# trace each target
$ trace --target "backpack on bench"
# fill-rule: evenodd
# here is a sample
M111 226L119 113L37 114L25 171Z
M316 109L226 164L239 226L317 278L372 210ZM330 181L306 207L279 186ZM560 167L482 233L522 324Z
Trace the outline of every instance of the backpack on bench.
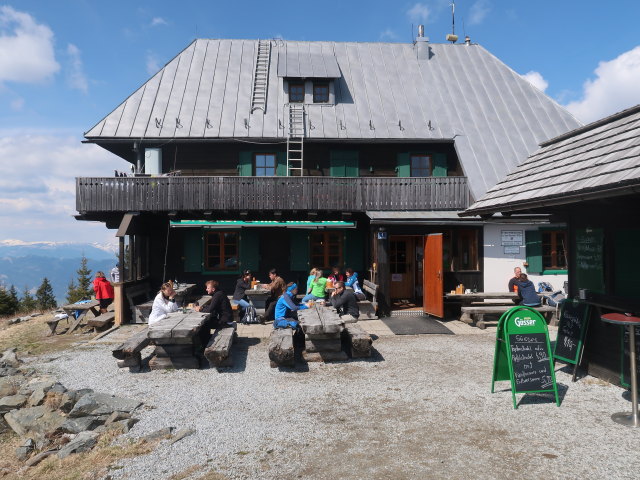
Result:
M243 324L254 324L259 323L258 315L257 314L256 310L253 305L249 305L249 306L245 308L245 312L241 320L242 325Z

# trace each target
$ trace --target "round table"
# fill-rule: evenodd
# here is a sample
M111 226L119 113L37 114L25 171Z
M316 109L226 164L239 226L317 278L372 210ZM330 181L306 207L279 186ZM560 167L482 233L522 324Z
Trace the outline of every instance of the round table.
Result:
M635 331L635 327L640 325L640 318L620 313L611 313L600 316L603 322L625 326L629 328L630 373L631 381L632 413L622 412L613 414L612 419L616 422L623 425L635 427L640 427L640 422L638 414L638 400L637 377L636 354Z

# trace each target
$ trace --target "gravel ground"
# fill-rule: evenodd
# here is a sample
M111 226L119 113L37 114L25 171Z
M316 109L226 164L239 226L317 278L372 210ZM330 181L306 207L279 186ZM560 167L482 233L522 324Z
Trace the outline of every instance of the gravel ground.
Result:
M588 376L572 384L569 369L556 371L563 404L558 409L551 396L517 395L521 405L514 411L508 382L499 383L495 394L490 393L494 338L490 332L480 335L381 336L373 343L377 353L373 359L330 364L314 363L294 371L270 369L265 342L250 341L234 349L235 368L220 373L213 369L145 372L137 374L117 368L108 345L79 348L39 363L37 368L56 374L67 388L88 388L145 401L146 407L137 415L141 420L128 435L135 438L167 426L196 428L196 433L174 444L161 443L151 454L122 462L123 469L111 471L114 479L163 479L194 465L203 465L203 471L212 469L232 479L271 479L294 478L314 479L533 478L638 478L640 470L640 430L620 426L609 419L612 413L631 410L623 390Z

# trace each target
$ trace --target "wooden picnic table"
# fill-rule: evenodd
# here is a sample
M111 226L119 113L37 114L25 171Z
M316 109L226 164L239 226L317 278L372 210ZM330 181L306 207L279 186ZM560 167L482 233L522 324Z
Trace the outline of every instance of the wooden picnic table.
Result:
M461 302L464 307L476 302L483 302L486 300L512 300L518 298L518 294L515 292L510 292L481 292L458 294L445 294L445 300L452 301Z
M266 288L254 288L245 290L245 293L255 308L259 311L265 309L266 301L271 295L270 289Z
M301 328L305 336L305 349L303 352L303 359L308 362L313 361L336 361L347 360L347 354L342 350L341 335L345 327L335 308L331 306L326 306L318 302L311 308L298 311L298 320Z
M205 328L211 314L189 310L185 313L180 310L167 314L167 317L150 325L148 331L148 338L156 346L153 358L149 362L150 369L179 368L199 368L200 364L199 359L202 355L210 333Z
M95 318L100 315L100 311L96 308L100 304L98 300L92 300L85 303L76 303L63 306L62 309L68 316L69 319L74 318L74 319L66 333L70 334L79 326L87 312L90 311L94 314ZM50 335L54 335L57 322L53 326L50 324L51 331ZM79 312L77 319L75 316L75 311Z

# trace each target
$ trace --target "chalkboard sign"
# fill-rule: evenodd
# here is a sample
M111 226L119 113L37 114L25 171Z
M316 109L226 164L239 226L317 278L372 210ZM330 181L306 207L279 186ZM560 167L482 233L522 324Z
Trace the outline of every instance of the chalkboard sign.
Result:
M588 289L600 293L604 293L604 289L603 230L600 228L583 228L581 229L576 229L575 251L576 271L575 270L576 284L582 289Z
M511 383L513 405L517 410L516 393L526 393L549 392L555 394L556 405L560 406L546 322L540 313L527 307L517 306L508 311L500 318L497 331L492 383L492 393L496 381L509 379ZM507 367L509 376L506 376Z
M568 363L576 364L579 362L590 314L590 307L588 304L575 301L567 300L562 303L557 337L553 357Z
M621 384L630 389L630 348L630 341L629 328L620 326L623 331L622 338L622 359L621 380ZM638 378L640 378L640 329L636 328L635 331L636 355L636 366ZM640 384L638 389L640 393Z
M545 391L553 388L552 374L553 368L549 355L547 336L543 333L531 333L527 334L509 334L509 341L512 365L515 384L515 392L519 393Z

